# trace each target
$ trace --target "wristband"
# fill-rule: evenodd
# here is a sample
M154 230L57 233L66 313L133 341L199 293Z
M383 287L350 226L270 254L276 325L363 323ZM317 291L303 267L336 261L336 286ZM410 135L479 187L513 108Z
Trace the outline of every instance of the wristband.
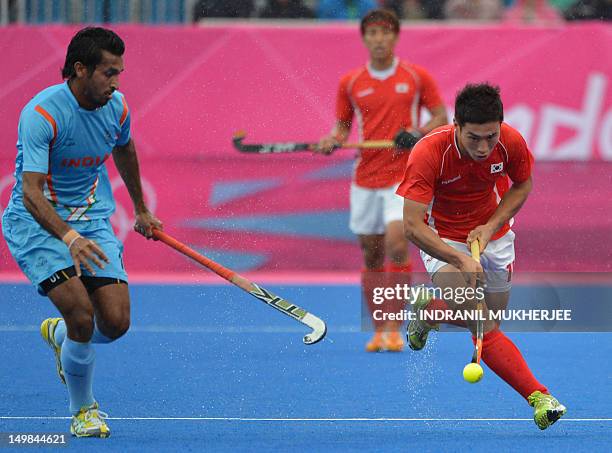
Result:
M76 230L72 229L71 229L62 237L62 241L67 245L71 242L73 238L80 236L80 235Z
M79 235L79 236L74 237L70 242L68 245L68 249L70 250L70 249L74 243L77 239L81 238L83 237Z
M71 229L62 237L62 241L68 246L69 250L71 247L78 238L82 237L78 232L73 229Z

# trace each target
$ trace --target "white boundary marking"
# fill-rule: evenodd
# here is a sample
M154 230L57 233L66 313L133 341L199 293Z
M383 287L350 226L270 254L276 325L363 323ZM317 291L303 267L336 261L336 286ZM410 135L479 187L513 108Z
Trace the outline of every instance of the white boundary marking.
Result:
M257 334L300 333L304 332L304 328L285 326L216 326L196 325L192 326L174 325L137 325L130 327L129 333L147 334L152 333L199 333L222 334ZM0 324L0 333L9 333L38 332L41 326L32 324L6 325ZM612 331L554 331L550 332L530 331L516 331L512 330L511 333L528 334L539 334L544 333L557 335L561 334L566 335L570 334L587 335L610 334ZM360 325L339 325L334 327L332 334L342 334L371 333L371 330L363 330ZM445 334L456 334L465 333L465 331L458 329L448 330L442 332ZM330 338L329 330L326 338Z
M196 325L192 326L174 325L138 325L130 328L130 333L193 333L234 334L287 333L300 333L306 330L297 326L293 327L279 326L216 326ZM24 332L38 332L40 329L40 325L0 325L0 333L13 332L23 333ZM361 330L360 325L339 325L334 327L334 333L351 333L370 332Z
M516 422L533 421L533 418L361 418L357 417L353 418L261 418L235 417L108 417L107 420L150 421L221 421L244 422L496 422L500 421L509 422ZM0 416L0 420L64 420L69 419L72 417L49 416ZM612 418L561 418L559 422L612 422Z

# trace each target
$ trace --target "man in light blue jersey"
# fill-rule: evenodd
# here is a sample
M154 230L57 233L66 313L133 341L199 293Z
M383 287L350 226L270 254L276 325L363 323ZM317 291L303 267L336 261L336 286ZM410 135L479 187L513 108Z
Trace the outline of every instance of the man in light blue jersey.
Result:
M109 437L110 431L93 395L92 385L95 354L92 344L113 342L128 330L130 322L130 300L122 257L123 246L113 232L109 219L115 207L105 162L111 155L133 201L136 218L134 230L151 239L153 228L162 228L162 224L147 208L143 199L138 161L133 141L130 137L130 111L123 95L117 91L123 66L124 43L113 31L97 27L88 27L78 32L70 41L62 74L65 83L49 87L37 94L23 109L19 120L15 177L16 181L7 207L2 218L2 230L14 259L40 293L49 297L63 317L43 320L40 333L54 351L59 378L67 385L72 415L70 432L77 437Z

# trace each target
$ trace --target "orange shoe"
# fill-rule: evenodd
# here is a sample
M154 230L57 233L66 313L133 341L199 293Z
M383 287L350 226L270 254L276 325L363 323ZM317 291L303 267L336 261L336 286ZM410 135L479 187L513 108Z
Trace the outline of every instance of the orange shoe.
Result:
M390 352L401 352L404 346L404 342L401 334L397 331L391 331L387 333L385 341L385 348Z
M366 345L366 351L369 352L380 352L384 350L384 347L383 332L379 331L377 331L372 338Z

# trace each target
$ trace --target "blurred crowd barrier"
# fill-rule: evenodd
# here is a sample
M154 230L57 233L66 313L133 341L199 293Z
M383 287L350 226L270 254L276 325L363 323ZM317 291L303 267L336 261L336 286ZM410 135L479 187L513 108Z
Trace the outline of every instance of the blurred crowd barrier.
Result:
M0 25L11 23L30 23L35 24L58 23L152 23L185 24L213 18L357 20L369 10L378 7L386 7L394 10L400 18L408 21L421 20L484 21L524 23L554 23L566 20L610 20L612 16L612 0L607 0L0 0Z

